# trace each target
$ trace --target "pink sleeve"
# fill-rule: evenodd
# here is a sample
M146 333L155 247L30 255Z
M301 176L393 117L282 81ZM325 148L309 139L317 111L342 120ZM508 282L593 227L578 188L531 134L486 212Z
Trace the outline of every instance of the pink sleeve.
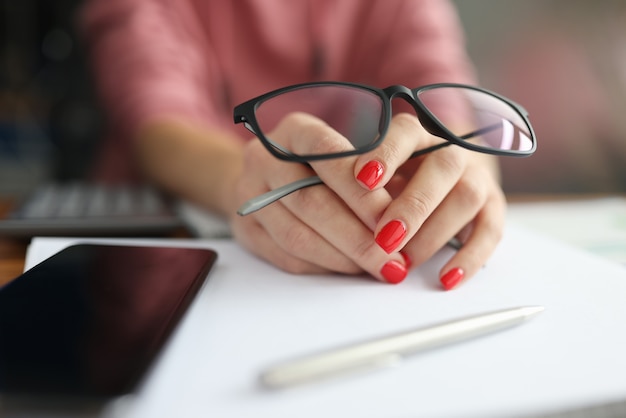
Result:
M114 130L124 136L132 135L138 127L153 117L167 115L184 115L188 118L207 121L214 118L214 110L206 94L197 93L209 90L207 57L200 55L207 49L198 33L192 11L176 6L186 2L170 2L166 0L142 1L114 0L92 0L87 3L82 15L82 27L91 52L93 69L103 103L107 110Z
M452 3L445 0L400 0L393 2L385 2L386 8L373 12L370 25L362 27L359 56L363 57L361 69L357 68L353 71L370 72L369 77L376 86L384 88L390 85L400 84L412 88L438 83L457 83L474 85L477 83L473 66L465 49L465 42L461 24ZM466 119L467 111L464 100L453 100L457 95L445 94L446 100L437 104L430 102L428 106L440 116L448 115L447 120ZM401 101L393 103L394 113L402 111L414 113L408 104ZM373 2L371 7L380 7L378 2Z

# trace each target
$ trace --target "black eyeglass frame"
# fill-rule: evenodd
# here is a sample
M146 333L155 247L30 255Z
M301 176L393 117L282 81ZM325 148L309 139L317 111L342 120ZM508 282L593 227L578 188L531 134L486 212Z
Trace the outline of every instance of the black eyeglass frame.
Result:
M361 84L338 82L315 82L294 85L275 90L247 101L235 107L234 112L234 123L241 123L257 137L271 154L282 160L297 162L306 164L310 161L344 157L362 154L376 148L385 138L390 122L392 113L391 106L391 100L396 97L401 97L410 103L415 110L418 118L426 130L432 134L447 140L441 143L413 152L409 158L414 158L453 144L474 151L497 155L524 157L532 155L536 149L536 137L528 119L528 113L523 107L507 98L485 89L464 84L450 83L442 83L427 85L411 90L403 86L397 85L391 86L385 89L379 89ZM255 116L255 111L264 101L286 92L304 88L319 86L335 86L337 85L363 89L377 94L382 100L384 107L384 125L377 140L370 145L353 150L339 153L304 156L295 155L275 145L263 135ZM452 134L416 97L419 92L428 89L433 89L439 87L455 87L474 90L490 95L506 103L520 116L528 128L532 145L532 149L523 151L507 150L477 146L463 140L478 135L491 127L487 127L475 132L471 132L461 137ZM324 183L318 176L313 176L293 182L250 199L241 206L237 212L240 216L246 216L300 189Z
M455 83L439 83L426 85L412 89L399 85L393 85L383 89L357 83L328 81L302 83L281 88L264 94L240 104L234 108L234 124L241 123L260 140L267 150L277 158L287 161L305 163L312 161L339 158L367 153L380 145L385 138L392 118L392 100L396 98L402 98L413 107L422 126L431 134L447 141L415 152L409 158L425 154L440 148L453 144L473 151L502 156L525 157L532 155L536 149L536 138L528 117L528 113L522 106L499 94L483 88L470 85ZM327 154L297 155L279 147L265 136L256 118L256 110L263 102L287 92L308 88L322 87L324 86L339 86L364 90L372 93L379 97L383 105L380 131L377 139L369 144L353 150ZM465 140L469 137L477 135L477 132L461 137L454 134L442 124L439 120L418 98L420 92L438 88L457 88L474 90L491 96L505 103L515 111L522 119L528 129L533 147L529 150L507 150L476 145Z

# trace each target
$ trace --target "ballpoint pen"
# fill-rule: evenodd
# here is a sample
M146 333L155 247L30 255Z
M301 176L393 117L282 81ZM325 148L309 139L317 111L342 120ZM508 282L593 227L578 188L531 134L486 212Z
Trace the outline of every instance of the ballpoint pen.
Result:
M541 306L524 306L485 313L393 335L347 346L282 363L265 370L260 376L260 381L263 386L274 389L284 388L352 372L394 365L408 355L429 349L466 340L514 326L522 323L545 309Z

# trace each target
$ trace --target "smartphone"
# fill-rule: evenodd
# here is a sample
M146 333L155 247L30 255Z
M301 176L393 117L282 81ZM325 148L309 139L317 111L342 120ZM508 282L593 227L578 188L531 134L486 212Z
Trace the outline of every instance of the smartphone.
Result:
M112 400L134 392L206 279L217 258L216 252L209 249L87 244L79 244L67 248L47 259L0 288L0 412L43 413L50 411L82 414L97 411Z

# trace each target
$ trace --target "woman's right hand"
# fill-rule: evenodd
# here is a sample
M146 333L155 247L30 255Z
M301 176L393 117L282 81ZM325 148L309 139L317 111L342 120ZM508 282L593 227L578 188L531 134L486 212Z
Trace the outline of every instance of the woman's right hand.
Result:
M373 191L366 190L355 181L353 173L355 158L350 157L314 162L315 170L303 164L281 161L269 153L258 140L254 139L245 144L243 152L243 169L235 184L235 201L238 206L251 198L291 182L318 174L323 178L331 176L340 190L335 191L325 184L302 189L258 211L243 217L236 215L236 206L229 210L231 227L236 240L251 252L284 270L293 273L320 273L335 272L349 274L359 274L366 272L381 281L392 283L398 283L405 279L408 269L404 257L398 252L387 254L374 240L373 230L376 225L377 218L391 202L391 198L385 189ZM334 152L345 145L345 140L320 120L304 114L294 114L285 118L270 136L285 143L303 155L313 151L305 148L315 146L315 152ZM355 205L360 207L360 217L351 209ZM338 193L351 199L349 206ZM308 137L312 140L301 140Z

